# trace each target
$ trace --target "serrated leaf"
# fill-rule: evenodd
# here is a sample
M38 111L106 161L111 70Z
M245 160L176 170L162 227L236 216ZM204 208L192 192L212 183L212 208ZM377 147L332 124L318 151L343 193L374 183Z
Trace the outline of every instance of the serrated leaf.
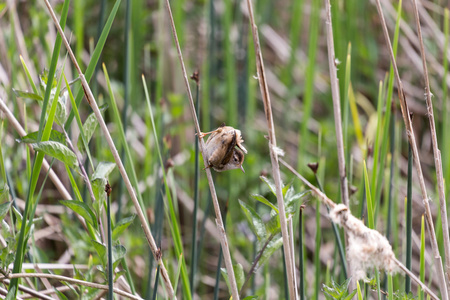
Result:
M282 188L282 193L284 198L288 197L287 196L287 194L291 189L293 192L292 182L288 184Z
M125 275L128 273L124 270L122 270L118 272L116 274L115 272L114 278L114 282L115 282L121 277L119 276Z
M122 245L117 245L112 248L113 266L113 271L124 257L125 257L126 253L126 248Z
M85 135L86 141L88 144L93 135L98 124L98 122L94 113L91 113L86 119L83 125L83 131ZM79 137L78 136L77 146L80 151L85 151L85 148L82 140L81 133ZM99 107L100 112L101 112L105 111L108 107L107 103Z
M92 204L97 215L99 215L103 204L105 203L106 197L105 186L107 182L107 180L103 178L96 178L98 179L91 180L91 184L92 188L96 201L92 203Z
M0 202L3 202L5 200L9 200L9 186L5 183L1 189L0 187Z
M238 290L240 290L245 279L245 277L242 265L238 263L238 264L233 265L233 270L235 275L236 283L238 286ZM231 294L231 292L228 274L226 268L221 268L221 272L225 280L230 294ZM242 280L241 280L237 278L242 278ZM241 281L243 282L238 282Z
M274 252L281 248L281 247L283 244L282 237L278 237L280 238L276 238L269 242L261 257L259 262L258 263L258 267L263 266Z
M111 162L100 162L97 167L95 171L92 176L92 180L99 179L107 179L109 175L114 169L116 165L115 163Z
M18 90L13 88L13 91L16 96L16 97L21 98L29 99L39 101L43 101L43 100L42 96L39 95L32 92Z
M51 130L49 141L59 142L60 143L64 145L66 145L66 139L64 134L56 130ZM38 130L34 132L30 133L20 139L16 140L24 143L37 143L38 134Z
M135 218L135 215L132 215L132 216L122 219L115 225L112 233L112 237L113 241L117 239L128 227L129 226L131 225Z
M54 291L57 293L59 299L64 300L68 300L68 298L61 292L54 287L53 286Z
M239 291L242 287L245 281L245 276L244 272L243 267L240 263L236 263L238 264L233 265L233 267L235 275L236 283Z
M349 300L353 299L354 295L356 294L357 290L355 289L356 290L352 290L354 291L342 300Z
M276 211L277 214L279 212L277 207L264 197L262 195L256 194L252 194L251 197L260 202L268 206L272 209Z
M71 200L61 200L60 203L71 209L73 211L83 217L85 220L87 222L96 228L97 228L97 224L96 217L94 213L89 206L82 202Z
M10 202L6 202L0 205L0 221L2 221L5 216L8 212L11 206L11 203L13 202L8 201Z
M92 240L93 245L102 263L102 265L106 265L107 259L106 253L107 251L106 246L96 241Z
M266 224L266 229L268 233L270 235L279 233L281 230L279 216L279 214L273 214L270 219Z
M294 194L288 198L285 199L285 209L286 213L292 214L296 212L296 205L299 201L300 200L309 194L312 191L308 190L303 192L302 193Z
M266 184L272 192L274 196L275 195L276 197L276 188L273 182L271 182L268 178L264 176L260 176L260 178L265 184L266 182Z
M67 92L60 96L58 95L57 101L58 101L57 105L56 114L56 120L59 126L60 125L62 127L64 126L67 118L66 104L68 93L67 95Z
M261 218L260 217L254 210L254 209L249 206L245 203L240 200L239 201L240 205L249 223L252 230L259 240L263 240L266 236L266 230L265 225Z
M74 169L78 168L78 162L75 154L69 148L62 144L58 142L50 141L43 141L45 142L33 143L31 144L35 150L40 151L50 156L59 160L68 166Z

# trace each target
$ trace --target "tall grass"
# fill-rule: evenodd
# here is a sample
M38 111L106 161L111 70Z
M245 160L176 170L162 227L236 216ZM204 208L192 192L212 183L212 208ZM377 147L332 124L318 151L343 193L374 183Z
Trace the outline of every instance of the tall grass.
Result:
M449 14L440 1L416 4L378 0L373 3L357 1L303 1L182 1L116 1L112 3L86 0L53 4L57 16L50 18L45 6L11 1L0 3L0 175L0 279L10 299L26 297L31 287L34 297L68 299L110 297L195 299L252 298L323 299L325 293L352 294L359 299L381 298L386 291L388 300L406 292L420 299L448 299L448 240L446 208L450 164L448 126L448 66ZM383 269L367 271L368 282L347 283L353 268L347 261L343 234L350 229L331 224L321 201L343 202L370 227L385 232L402 273L386 274ZM248 152L244 161L245 175L236 170L219 173L197 163L206 144L194 134L213 130L222 122L241 130ZM95 182L94 173L107 162L116 164L107 178L113 190L108 198ZM298 193L311 189L313 196L300 198L292 205L285 193L290 185ZM188 76L197 68L203 79L192 98ZM276 248L264 242L258 232L274 230L273 241L282 241ZM65 152L46 152L39 142L61 143ZM314 158L320 160L319 174L311 174L305 166ZM255 192L268 201L264 204L253 202ZM278 162L284 151L283 163L290 167L279 169ZM260 174L268 177L268 187L258 179ZM239 203L255 213L250 219ZM422 214L421 232L414 217ZM174 48L171 43L170 27L176 35ZM62 63L67 49L72 60ZM305 174L302 186L294 178ZM184 57L180 71L177 54ZM28 262L34 264L33 270L25 271ZM97 108L97 103L108 103L109 107ZM173 20L165 5L173 8ZM415 236L420 236L420 246L414 243ZM55 267L45 275L48 264ZM292 162L298 167L293 170L287 162ZM306 182L315 180L317 188ZM242 288L244 278L250 282Z

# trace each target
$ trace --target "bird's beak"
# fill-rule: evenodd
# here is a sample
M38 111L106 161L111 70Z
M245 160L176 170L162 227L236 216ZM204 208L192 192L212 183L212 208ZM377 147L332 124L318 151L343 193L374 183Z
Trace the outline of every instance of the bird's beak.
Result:
M245 171L242 165L241 164L240 169L241 169L244 174L245 172Z

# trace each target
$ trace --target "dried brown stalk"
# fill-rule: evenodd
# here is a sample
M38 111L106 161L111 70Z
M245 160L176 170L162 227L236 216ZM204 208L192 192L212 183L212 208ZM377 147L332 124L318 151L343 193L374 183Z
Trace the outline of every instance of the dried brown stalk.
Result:
M417 6L417 0L412 0L413 4L413 9L415 17L419 42L424 74L425 90L427 109L427 113L429 121L432 143L438 189L441 216L444 242L445 260L445 267L447 278L447 284L450 279L450 239L448 225L444 183L442 166L441 153L438 147L437 137L434 118L433 106L431 98L432 94L430 90L428 71L426 60L425 48L423 43L422 32L420 24L420 19ZM446 289L449 289L448 284Z
M349 208L349 203L348 180L346 174L346 164L345 160L343 136L342 130L341 109L340 97L335 55L333 35L330 0L325 0L327 22L326 25L329 69L330 73L330 81L332 93L333 106L335 126L337 145L338 162L341 191L342 202ZM348 271L348 277L352 278L351 269L351 261L347 259ZM350 284L352 288L356 288L356 284L353 279ZM345 235L345 242L348 246L348 237L346 232Z
M306 179L302 176L290 165L282 159L279 161L287 168L296 176L306 185L307 185L322 203L332 208L336 208L336 203L326 196L326 195L313 185ZM429 295L431 299L439 300L439 298L422 282L410 271L399 261L393 256L392 260L406 275L410 276L413 281L418 285Z
M380 0L376 0L375 2L388 48L397 84L399 100L402 114L405 125L407 136L412 149L415 165L419 180L419 184L421 189L422 197L425 208L425 212L432 248L434 259L435 259L437 275L439 279L440 290L442 295L442 299L448 299L448 295L442 262L438 246L429 202L429 198L427 194L424 178L422 171L417 145L406 99L401 80L399 74L395 58L389 36L385 19L382 10Z
M137 214L142 226L145 235L155 260L160 267L162 279L164 281L169 298L176 299L176 297L166 269L162 260L161 250L157 247L149 226L143 213L143 208L141 208L132 185L120 157L116 147L113 141L90 88L80 67L76 59L65 35L48 0L45 0L46 5L57 29L62 39L72 61L79 75L84 92L88 103L92 108L98 122L113 156L135 208Z
M216 216L216 223L219 233L225 263L228 276L229 277L230 287L233 299L240 300L230 253L226 234L222 219L221 212L210 168L205 155L202 155L204 163L213 203ZM190 87L188 78L176 30L172 13L169 0L166 0L166 5L171 25L173 36L181 66L184 80L189 100L189 104L196 131L199 138L199 147L202 154L205 147L204 141L200 134L201 132Z
M90 287L104 290L108 290L108 285L104 285L85 281L76 279L69 277L51 274L43 273L10 273L7 277L3 276L0 276L0 281L3 281L7 279L18 278L45 278L77 284ZM114 293L132 299L140 300L144 298L137 296L129 293L113 287Z
M277 203L279 211L280 223L284 247L283 246L286 263L287 275L290 299L298 299L295 275L295 263L293 257L291 242L288 229L283 198L281 177L279 168L276 138L271 105L270 95L267 82L259 39L258 29L255 22L251 0L247 0L247 4L248 8L250 25L251 25L255 49L257 75L264 106L265 114L268 128L270 157L272 166L272 171L276 188Z

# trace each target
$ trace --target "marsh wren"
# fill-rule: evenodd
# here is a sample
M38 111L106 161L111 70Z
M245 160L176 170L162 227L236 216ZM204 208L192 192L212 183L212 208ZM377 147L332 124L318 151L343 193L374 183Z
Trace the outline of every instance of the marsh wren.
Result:
M245 171L242 165L244 158L244 153L247 154L247 151L242 144L244 141L241 135L241 131L230 126L226 126L224 122L220 127L213 131L205 133L200 133L200 138L203 138L206 134L211 134L207 140L203 152L207 159L208 167L212 167L215 171L219 172L240 168L245 174Z

